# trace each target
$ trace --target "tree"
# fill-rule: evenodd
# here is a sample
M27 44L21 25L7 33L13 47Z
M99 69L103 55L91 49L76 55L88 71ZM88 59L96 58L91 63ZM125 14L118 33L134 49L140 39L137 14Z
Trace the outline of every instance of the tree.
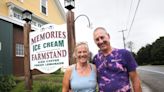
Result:
M91 52L89 52L90 56L89 58L89 62L92 63L93 55L93 53Z
M136 59L139 65L143 65L144 64L143 59L143 55L144 47L143 47L137 52L137 56Z
M155 41L152 45L151 54L151 56L153 60L153 64L164 64L164 37L161 37Z
M132 41L128 41L130 42L127 42L127 47L130 49L131 53L134 48L134 43Z
M144 65L147 64L151 64L152 63L151 56L151 51L150 53L151 49L151 45L149 44L147 44L146 47L142 47L137 53L137 59L139 64L143 65L144 63Z
M137 53L136 61L137 59L138 63L138 64L142 65L143 64L164 64L164 37L160 37L160 38L156 40L156 41L151 44L153 45L148 44L144 47L142 47Z

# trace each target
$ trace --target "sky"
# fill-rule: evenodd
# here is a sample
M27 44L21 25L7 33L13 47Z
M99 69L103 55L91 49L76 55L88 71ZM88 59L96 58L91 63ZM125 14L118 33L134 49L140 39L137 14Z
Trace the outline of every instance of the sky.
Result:
M136 52L142 47L148 45L146 44L151 44L157 39L162 36L164 36L164 0L75 0L75 7L72 11L74 12L75 16L75 18L81 14L85 14L89 19L92 24L92 28L88 28L88 23L87 18L83 16L79 17L78 18L75 22L76 43L77 42L84 41L88 42L89 47L90 51L94 54L97 53L98 49L93 40L93 32L95 28L100 26L105 28L108 32L110 35L110 39L112 47L121 49L124 48L123 41L123 36L121 30L127 30L124 33L125 39L125 43L132 41L133 43L133 51ZM60 0L60 1L64 8L64 0ZM138 4L138 8L135 15L135 11ZM67 9L64 9L66 13L67 13ZM130 25L132 24L131 29L130 31ZM133 18L134 19L133 24L132 22Z

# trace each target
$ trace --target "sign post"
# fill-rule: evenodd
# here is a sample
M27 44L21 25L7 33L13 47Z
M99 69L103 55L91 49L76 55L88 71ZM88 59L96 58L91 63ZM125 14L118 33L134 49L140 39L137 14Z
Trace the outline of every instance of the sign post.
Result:
M25 79L25 87L27 91L31 92L32 90L32 75L30 69L30 65L29 52L30 54L29 49L29 34L31 30L31 26L32 16L32 12L31 12L28 10L24 10L22 13L22 18L25 22L23 29L24 30L23 34L24 32L24 71L25 75L24 73Z
M30 70L30 65L29 50L29 33L31 30L31 24L29 23L25 23L24 26L24 66L25 78L25 82L26 90L30 92L31 92L32 88L32 74Z

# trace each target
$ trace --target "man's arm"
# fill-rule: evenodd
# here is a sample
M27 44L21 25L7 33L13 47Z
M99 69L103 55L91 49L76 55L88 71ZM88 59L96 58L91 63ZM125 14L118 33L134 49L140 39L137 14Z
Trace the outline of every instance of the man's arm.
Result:
M131 79L134 92L142 92L142 90L140 80L136 70L134 71L129 72L130 79Z

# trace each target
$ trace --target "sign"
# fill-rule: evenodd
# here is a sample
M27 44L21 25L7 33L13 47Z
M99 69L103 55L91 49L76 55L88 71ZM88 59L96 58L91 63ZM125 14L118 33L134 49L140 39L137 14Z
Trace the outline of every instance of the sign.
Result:
M67 34L66 27L65 23L64 25L46 24L39 30L38 31L30 32L30 38L29 36L30 44L30 68L31 70L36 69L37 69L44 73L50 73L54 72L59 69L59 68L68 66L68 49Z

